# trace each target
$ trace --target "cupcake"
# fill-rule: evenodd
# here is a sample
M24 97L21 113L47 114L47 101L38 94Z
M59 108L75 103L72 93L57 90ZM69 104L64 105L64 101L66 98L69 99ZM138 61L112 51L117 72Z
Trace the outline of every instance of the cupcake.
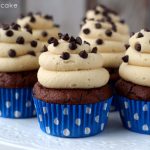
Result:
M89 10L86 15L86 19L85 17L84 22L82 25L80 33L80 37L90 43L91 47L97 47L97 50L102 54L104 61L104 67L109 71L110 75L110 80L109 82L111 86L114 91L114 100L113 102L115 103L116 95L114 87L115 82L119 79L119 75L118 70L120 65L122 61L122 58L126 50L127 45L129 37L129 30L127 25L120 18L116 13L112 11L107 8L101 6L97 6L95 10ZM115 110L114 106L113 108L112 106L113 110Z
M32 34L24 30L21 30L20 26L17 24L13 23L11 26L7 25L3 25L0 29L0 84L0 95L1 99L0 104L0 116L10 118L25 118L32 117L36 115L34 105L32 98L32 88L35 83L37 80L36 73L37 75L37 69L39 68L38 59L40 52L42 49L43 45L39 42L33 39Z
M102 67L103 63L103 59L100 53L98 53L96 48L91 49L87 42L83 42L81 38L77 37L78 38L71 37L67 34L59 34L60 39L58 40L54 38L49 39L48 52L43 53L39 58L40 68L38 72L38 81L35 85L33 89L33 96L36 109L37 113L38 120L41 128L45 133L61 137L85 137L94 135L102 132L106 125L108 117L108 113L110 108L112 97L112 93L107 83L109 79L109 74L107 70Z
M124 126L126 128L137 133L150 134L150 31L148 30L141 30L141 31L132 36L129 41L130 46L125 54L123 58L123 62L120 67L119 72L121 78L118 82L117 80L116 86L117 92L119 96L119 106L121 118Z
M17 20L17 23L28 30L32 30L33 34L33 36L36 40L40 40L41 41L45 44L47 44L47 40L51 37L59 38L58 37L59 29L59 25L55 24L54 25L53 18L54 17L47 15L43 16L43 15L40 14L42 13L35 13L37 14L30 13L29 12L27 16L21 15L21 18Z

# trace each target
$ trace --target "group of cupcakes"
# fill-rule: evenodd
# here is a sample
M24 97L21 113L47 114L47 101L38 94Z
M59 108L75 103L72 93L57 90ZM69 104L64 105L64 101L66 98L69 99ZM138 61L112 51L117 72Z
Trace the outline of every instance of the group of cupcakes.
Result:
M1 25L0 32L0 98L0 116L8 118L28 118L37 116L41 130L50 135L62 137L69 137L74 138L92 136L97 134L103 131L107 124L109 112L112 104L114 109L119 109L122 122L125 128L138 133L150 134L150 59L149 55L150 51L150 31L146 29L134 34L129 40L129 28L116 12L102 5L98 5L95 9L87 11L86 15L81 24L81 29L79 35L75 37L65 34L60 33L59 25L55 24L52 16L47 15L28 13L26 16L22 15L16 22L9 25Z

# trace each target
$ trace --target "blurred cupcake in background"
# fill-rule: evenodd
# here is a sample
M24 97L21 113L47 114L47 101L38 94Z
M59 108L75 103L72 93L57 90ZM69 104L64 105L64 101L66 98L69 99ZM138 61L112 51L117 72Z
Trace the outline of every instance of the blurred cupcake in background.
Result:
M39 41L34 40L34 39L31 33L26 31L27 30L21 30L20 25L13 23L11 26L7 25L3 25L0 29L0 84L0 116L10 118L25 118L32 117L36 115L34 106L32 98L32 88L35 83L37 80L37 70L39 67L38 58L42 50L43 46Z
M31 31L33 35L33 37L37 40L39 40L45 44L47 44L47 40L51 37L52 37L58 38L59 29L59 25L55 24L54 25L53 18L53 17L49 15L42 15L41 13L37 13L33 14L34 13L28 13L28 15L27 16L21 15L21 18L18 19L17 22L21 27L26 28L26 29Z
M138 133L149 134L150 134L150 30L141 30L141 31L132 36L129 41L130 46L125 54L123 58L123 62L120 67L119 72L121 79L116 83L116 87L117 93L119 96L119 108L121 117L124 127L130 130Z
M75 38L66 34L59 34L60 39L50 38L48 41L50 45L48 47L48 52L43 53L39 58L40 68L38 72L38 81L35 85L33 91L34 102L36 107L37 115L40 126L41 129L48 134L56 136L65 137L85 137L94 135L99 133L103 131L106 125L108 119L108 115L110 108L112 98L112 94L111 90L108 85L109 78L109 74L107 70L103 68L103 59L101 55L96 48L91 49L87 42L83 42L80 37Z
M128 47L129 32L129 28L128 27L123 20L121 20L117 13L107 8L102 5L98 6L97 6L95 10L89 10L86 15L86 16L83 21L81 29L79 36L84 40L90 43L91 47L97 47L97 49L101 54L103 56L104 62L104 67L109 71L110 75L110 80L109 82L112 87L114 91L114 98L112 110L115 110L115 105L117 104L115 100L116 99L114 86L115 82L119 79L119 75L118 70L127 47Z

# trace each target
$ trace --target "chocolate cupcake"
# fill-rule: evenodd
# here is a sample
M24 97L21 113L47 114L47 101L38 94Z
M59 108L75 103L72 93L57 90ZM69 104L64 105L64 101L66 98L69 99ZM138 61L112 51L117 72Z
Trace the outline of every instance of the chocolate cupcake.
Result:
M137 133L150 134L150 81L150 42L149 44L150 38L150 34L149 30L141 30L141 31L132 36L129 41L130 46L127 51L123 59L124 62L121 65L119 71L121 78L118 82L117 80L116 86L117 92L119 96L119 106L121 118L124 126L128 129Z
M24 30L21 30L20 26L17 24L13 23L11 26L7 25L2 25L0 29L0 84L0 95L1 99L0 104L0 114L2 117L15 118L25 118L32 117L36 115L32 98L32 88L35 83L37 80L36 73L37 75L37 69L39 68L38 59L41 50L43 46L41 43L33 39L32 35L28 32Z
M49 15L42 15L41 13L37 13L33 14L34 13L29 13L25 16L21 16L20 19L17 20L17 23L22 27L26 28L26 30L33 33L33 37L37 40L40 40L41 41L45 44L47 44L47 40L51 37L59 38L58 37L59 29L59 25L54 24L53 19L53 17Z
M71 37L67 34L59 34L60 39L58 40L54 38L49 39L48 52L43 53L39 58L40 68L38 72L38 81L35 85L33 91L34 102L36 107L38 120L40 125L41 129L48 134L56 136L65 137L82 137L91 136L102 132L107 122L107 119L112 97L111 91L107 83L109 79L109 74L106 69L102 68L103 62L103 58L95 49L91 49L87 42L83 42L81 38L77 37L78 38Z
M90 43L91 47L97 47L97 50L102 54L104 61L104 67L109 71L110 75L110 80L109 82L112 87L114 91L114 100L116 99L114 86L115 82L119 79L119 75L118 70L120 65L122 61L122 58L126 50L127 45L129 37L129 31L128 27L123 20L122 22L120 18L115 12L103 6L97 6L95 10L89 10L87 13L81 28L80 35L80 37Z

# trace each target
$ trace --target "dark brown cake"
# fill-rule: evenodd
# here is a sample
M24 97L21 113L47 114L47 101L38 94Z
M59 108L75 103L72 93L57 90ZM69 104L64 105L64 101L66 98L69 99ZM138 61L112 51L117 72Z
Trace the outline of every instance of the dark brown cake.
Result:
M106 68L110 75L110 80L108 81L116 81L120 78L119 75L119 69L117 68Z
M108 85L104 86L100 88L86 89L51 89L43 87L38 81L33 88L33 93L34 97L35 97L49 103L66 104L89 104L94 103L105 100L111 97L112 95L111 89L110 89Z
M33 86L37 81L37 70L33 70L35 71L26 71L22 72L10 73L2 73L1 71L0 76L0 87L5 88L18 88L29 87L33 87Z
M122 96L124 96L130 99L139 100L141 100L150 101L150 87L142 86L134 84L130 82L128 82L122 79L121 79L117 81L116 86L117 93Z

